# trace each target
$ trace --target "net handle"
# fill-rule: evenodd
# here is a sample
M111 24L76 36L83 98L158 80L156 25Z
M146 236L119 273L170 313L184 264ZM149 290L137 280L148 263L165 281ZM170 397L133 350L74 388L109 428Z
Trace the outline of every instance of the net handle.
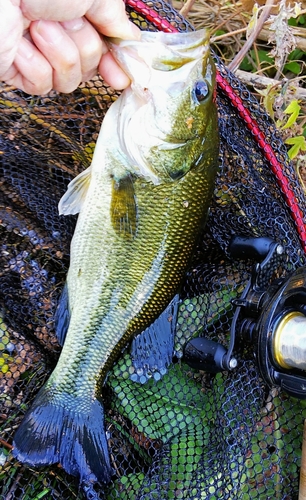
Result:
M301 459L300 474L299 489L299 493L298 500L306 500L306 420L304 420L303 434L302 445L302 452Z

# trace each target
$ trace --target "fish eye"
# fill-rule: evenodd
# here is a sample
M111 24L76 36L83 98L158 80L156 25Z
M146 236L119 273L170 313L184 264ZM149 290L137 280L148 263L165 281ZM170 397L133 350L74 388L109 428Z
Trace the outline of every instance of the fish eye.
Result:
M208 85L206 81L200 81L196 82L193 89L193 93L195 100L199 103L200 103L206 99L209 94L209 89Z

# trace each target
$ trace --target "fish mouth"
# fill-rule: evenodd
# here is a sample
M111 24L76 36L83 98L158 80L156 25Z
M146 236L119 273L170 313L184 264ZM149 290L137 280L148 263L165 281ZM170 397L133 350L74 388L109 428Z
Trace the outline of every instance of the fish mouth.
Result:
M182 56L192 60L198 57L198 49L202 49L209 46L209 34L206 28L202 28L201 30L189 32L183 34L179 32L174 33L156 32L142 32L140 40L147 42L156 44L157 43L165 44L169 48L178 53Z
M107 46L117 62L128 75L132 81L139 79L139 75L146 70L171 71L179 69L185 66L186 64L200 60L209 52L209 35L207 30L204 28L200 30L184 33L142 32L140 40L123 40L116 38L106 38Z

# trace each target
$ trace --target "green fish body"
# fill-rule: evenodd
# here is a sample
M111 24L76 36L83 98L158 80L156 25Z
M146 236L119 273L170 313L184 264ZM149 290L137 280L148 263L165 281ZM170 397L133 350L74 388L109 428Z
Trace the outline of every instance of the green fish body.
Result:
M177 292L204 224L213 190L218 162L217 110L214 100L215 73L206 33L202 32L179 34L143 33L140 41L109 40L110 49L133 83L111 107L103 121L91 166L71 182L59 206L61 214L80 213L71 245L71 259L67 282L58 313L59 335L64 342L58 364L26 415L15 436L14 453L19 460L34 466L59 462L68 473L78 476L83 484L87 485L96 481L109 482L112 473L107 446L101 390L108 372L126 345L158 318Z

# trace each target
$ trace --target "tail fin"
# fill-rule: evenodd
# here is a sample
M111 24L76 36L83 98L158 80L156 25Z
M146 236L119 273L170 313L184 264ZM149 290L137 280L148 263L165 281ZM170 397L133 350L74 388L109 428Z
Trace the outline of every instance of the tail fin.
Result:
M109 482L111 475L111 469L104 425L104 410L102 404L97 400L92 401L90 408L85 410L83 401L72 401L71 397L61 405L53 398L47 388L43 387L39 393L32 406L25 416L14 437L13 454L18 460L32 466L37 466L56 463L60 463L67 473L79 477L81 483L88 484L98 481L105 483Z

